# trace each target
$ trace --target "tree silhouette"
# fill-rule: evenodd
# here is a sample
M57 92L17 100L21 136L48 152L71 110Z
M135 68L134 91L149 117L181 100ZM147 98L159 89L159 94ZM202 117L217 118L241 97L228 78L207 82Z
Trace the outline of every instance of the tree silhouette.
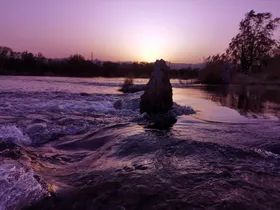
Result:
M231 41L227 50L227 54L232 61L236 64L240 64L242 72L248 72L252 71L253 67L261 67L264 63L264 61L272 55L274 49L277 45L277 43L273 36L275 31L279 25L280 21L280 18L272 18L272 13L257 13L253 10L246 14L244 19L240 22L239 28L239 32Z
M69 59L71 62L80 63L85 61L85 59L82 55L76 54L75 55L71 55L69 58Z
M9 57L13 56L13 52L11 48L5 47L0 47L0 59L7 59Z

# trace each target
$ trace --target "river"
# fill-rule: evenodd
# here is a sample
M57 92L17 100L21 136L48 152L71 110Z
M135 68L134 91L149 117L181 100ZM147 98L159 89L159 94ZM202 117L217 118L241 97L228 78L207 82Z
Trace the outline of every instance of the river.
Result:
M117 91L124 78L73 78L51 77L24 77L6 76L0 78L0 210L9 209L280 209L280 87L236 86L206 86L185 84L177 80L172 80L174 101L181 114L177 116L177 122L168 129L158 129L145 125L139 112L139 99L143 92L123 94ZM146 84L148 79L135 79L136 84ZM121 107L114 106L116 101L121 101Z

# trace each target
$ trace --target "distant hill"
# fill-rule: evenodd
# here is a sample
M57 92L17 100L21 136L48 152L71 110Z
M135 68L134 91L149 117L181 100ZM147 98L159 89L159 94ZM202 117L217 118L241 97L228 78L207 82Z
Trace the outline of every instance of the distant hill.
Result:
M184 63L174 63L168 62L167 65L172 69L185 69L189 68L196 69L200 69L204 67L205 65L205 63L190 64ZM105 62L109 62L108 61L104 61L97 59L95 59L91 61L95 64L101 65ZM131 64L134 62L130 61L123 61L121 62L114 62L116 63L127 64ZM63 60L67 60L70 58L55 58L51 60L58 60L56 61Z
M172 69L188 69L186 68L199 69L204 68L205 64L205 63L190 64L184 63L174 63L168 62L167 65ZM92 63L102 63L105 62L97 59L96 59L92 61L94 62ZM119 63L130 64L134 62L128 61L125 62L116 62Z
M205 65L205 63L192 64L180 63L168 63L168 66L172 69L184 69L189 68L196 69L196 68L200 69L204 67Z

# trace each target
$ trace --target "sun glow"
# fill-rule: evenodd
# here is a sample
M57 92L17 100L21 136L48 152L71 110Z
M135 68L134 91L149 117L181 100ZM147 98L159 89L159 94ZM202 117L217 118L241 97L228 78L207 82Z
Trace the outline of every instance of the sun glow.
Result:
M156 60L157 59L163 58L165 45L166 44L164 39L163 35L162 35L158 33L146 33L148 34L143 34L140 36L140 40L139 44L141 45L139 46L140 52L140 56L143 61L152 62Z

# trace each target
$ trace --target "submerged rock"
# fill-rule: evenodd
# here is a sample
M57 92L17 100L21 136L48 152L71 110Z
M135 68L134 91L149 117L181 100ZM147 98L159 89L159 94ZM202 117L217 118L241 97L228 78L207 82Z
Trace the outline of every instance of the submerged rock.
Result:
M177 121L177 117L182 115L186 115L195 114L195 111L190 107L184 106L180 106L178 103L177 105L174 101L172 109L166 113L150 114L144 113L140 116L136 118L135 119L135 120L138 124L143 126L147 128L168 129L171 128Z
M129 84L131 85L123 85L121 89L118 90L124 93L133 93L143 91L146 89L146 85L136 84L137 85L133 84Z
M162 60L157 60L154 65L154 70L149 81L147 85L144 93L141 97L140 106L140 113L144 113L145 112L149 114L160 114L165 113L172 109L173 102L172 95L172 87L168 77L167 72L168 66L167 66L165 61L161 59Z
M168 129L172 127L177 121L176 116L175 117L172 113L168 112L168 113L152 115L149 115L147 119L148 120L145 126L145 127L150 128L164 129Z

